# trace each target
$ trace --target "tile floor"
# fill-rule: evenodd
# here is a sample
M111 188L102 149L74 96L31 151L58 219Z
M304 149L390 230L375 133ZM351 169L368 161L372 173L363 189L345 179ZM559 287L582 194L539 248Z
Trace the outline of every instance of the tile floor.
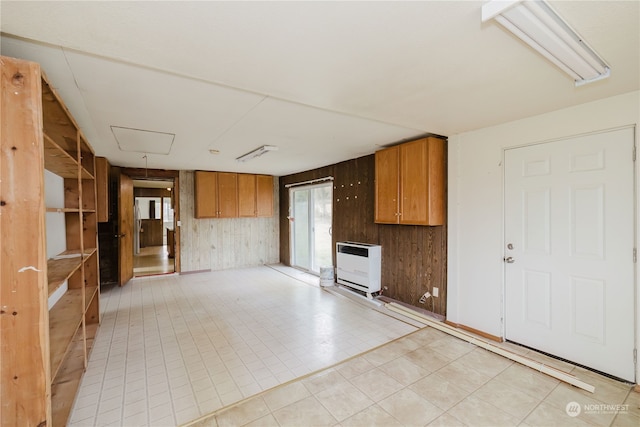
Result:
M640 393L632 392L630 386L508 343L502 344L513 351L571 373L597 387L593 395L429 327L419 328L381 313L379 309L318 288L316 279L282 266L277 266L180 276L174 275L135 279L127 287L104 290L102 297L103 319L70 420L70 426L170 426L186 424L197 426L463 426L546 426L593 425L640 426ZM567 416L566 406L576 401L582 412L576 417Z
M173 426L185 423L289 381L328 367L414 331L416 327L299 280L300 275L293 270L287 275L284 268L259 267L188 275L171 275L137 278L122 288L103 289L101 302L103 317L70 419L70 426Z
M507 343L503 345L510 350L566 371L595 386L596 391L592 394L560 382L546 375L431 328L426 327L381 347L320 372L275 388L190 424L194 427L261 426L299 427L304 426L515 426L640 426L640 394L632 391L630 386ZM570 402L576 402L582 412L575 417L568 416L566 409ZM605 405L620 405L614 409Z

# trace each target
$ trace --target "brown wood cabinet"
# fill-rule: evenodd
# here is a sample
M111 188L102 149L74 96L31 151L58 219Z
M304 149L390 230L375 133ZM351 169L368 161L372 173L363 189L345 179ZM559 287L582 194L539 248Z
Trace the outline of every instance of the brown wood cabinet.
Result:
M194 218L217 218L217 172L195 171L194 188L195 193L194 208Z
M0 425L65 425L85 368L99 322L99 279L97 246L96 175L94 153L66 108L41 71L38 64L0 56L2 129L0 144L1 158L2 202L0 220L2 240L2 262L0 266L1 295L3 310L0 324L1 328L2 356L0 360L2 408L0 415ZM47 259L46 236L56 230L46 230L45 216L62 216L53 220L65 225L66 250ZM63 181L64 200L54 202L55 206L45 206L43 178L45 168Z
M231 218L238 217L238 174L229 172L220 172L196 171L194 180L195 184L195 197L194 218Z
M273 216L273 176L223 172L196 171L194 177L195 204L194 213L194 218L224 218L247 217L268 217Z
M444 140L432 136L422 139L398 145L376 152L375 157L375 222L384 224L443 225L445 220L445 189Z
M274 213L274 181L273 176L267 175L256 175L256 217L271 217Z
M251 174L238 174L238 213L239 217L256 217L256 206L257 202L256 193L256 176Z

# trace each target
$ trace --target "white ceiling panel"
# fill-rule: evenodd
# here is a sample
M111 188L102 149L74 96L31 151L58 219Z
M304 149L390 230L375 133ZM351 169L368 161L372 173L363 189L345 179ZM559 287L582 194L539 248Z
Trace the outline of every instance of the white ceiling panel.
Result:
M148 156L150 167L237 169L236 156L264 144L280 145L282 149L241 166L270 174L298 171L368 153L377 145L423 133L452 135L640 89L640 1L553 1L549 2L613 68L609 79L577 88L568 76L494 22L481 23L482 1L276 2L199 1L137 2L92 1L88 2L2 2L2 50L10 55L39 61L55 83L98 154L105 155L116 164L141 166L141 158L121 155L110 131L111 125L176 133L171 156ZM16 36L47 44L20 43L5 35ZM220 149L219 156L208 155L208 148Z

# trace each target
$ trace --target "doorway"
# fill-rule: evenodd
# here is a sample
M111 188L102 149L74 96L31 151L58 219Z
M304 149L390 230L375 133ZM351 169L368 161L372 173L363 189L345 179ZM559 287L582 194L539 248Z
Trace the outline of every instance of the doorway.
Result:
M634 128L627 128L541 144L505 150L505 335L507 339L628 381L635 381L634 351L635 317L634 300L635 213L634 168Z
M175 239L174 190L174 180L151 180L137 179L133 181L134 192L133 269L134 277L175 273L175 260L174 243Z
M331 232L332 228L332 207L333 191L332 182L290 188L290 210L291 262L293 266L319 275L321 267L331 266L333 249Z

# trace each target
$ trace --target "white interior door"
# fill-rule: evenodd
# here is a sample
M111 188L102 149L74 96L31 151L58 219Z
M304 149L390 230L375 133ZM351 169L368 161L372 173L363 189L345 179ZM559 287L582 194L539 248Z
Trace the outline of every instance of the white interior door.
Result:
M634 130L629 128L548 143L507 150L505 157L505 332L508 339L624 379L634 381L634 171L633 156Z

